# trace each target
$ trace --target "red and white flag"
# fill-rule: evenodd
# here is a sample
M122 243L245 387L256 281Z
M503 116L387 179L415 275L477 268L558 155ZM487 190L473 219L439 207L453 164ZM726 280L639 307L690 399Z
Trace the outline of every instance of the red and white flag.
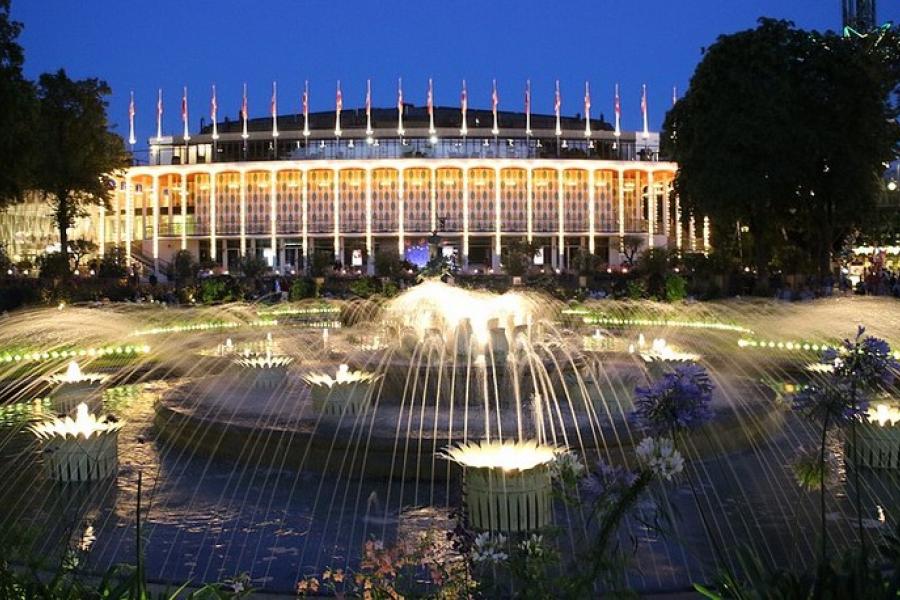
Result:
M242 138L246 140L249 136L248 131L248 110L247 87L246 82L243 85L243 94L241 108L242 130Z
M496 79L494 79L492 83L492 105L493 121L492 134L496 136L499 132L498 121L498 116L499 96L497 88Z
M436 132L434 124L434 114L433 91L433 82L431 77L428 81L427 100L427 110L429 117L429 132L432 136Z
M526 121L526 135L530 135L532 131L531 128L531 91L530 80L526 81L524 100Z
M646 84L642 84L642 90L641 107L643 122L643 126L642 137L645 139L649 138L648 113L647 95Z
M617 82L615 85L614 106L615 124L614 131L614 135L618 138L621 134L620 124L621 116L621 108L619 92L619 86Z
M555 131L555 135L560 136L562 132L561 131L561 94L560 89L559 80L556 80L555 85L555 94L554 107L556 123Z
M468 99L466 81L462 80L462 87L460 97L460 102L462 121L460 131L461 135L467 135L467 117Z
M335 135L340 136L342 132L341 127L341 114L343 102L342 97L342 92L341 87L340 80L337 81L336 98Z
M302 95L302 110L304 118L304 123L303 136L310 136L309 123L309 94L308 81L305 81L303 94Z
M212 88L212 92L210 110L211 108L212 134L212 139L217 140L219 137L217 127L217 112L218 108L216 91L216 87L213 83Z
M183 133L183 137L185 141L190 139L188 122L189 120L188 111L188 107L187 88L186 85L183 89L182 107L181 108L183 124L184 128Z
M591 134L590 121L590 110L591 106L590 93L589 82L585 81L585 86L584 107L585 121L585 136L589 138Z
M136 142L134 127L135 107L134 95L133 90L130 95L129 112L129 138L128 142L132 147Z
M398 97L397 101L398 115L398 125L397 129L398 135L403 136L405 132L403 125L403 101L402 82L402 78L398 78Z
M371 123L371 84L370 80L367 80L366 97L365 105L366 115L366 135L372 135L373 131Z
M162 128L163 106L163 94L161 88L158 90L157 113L157 139L160 139L162 136Z
M277 138L279 134L277 124L277 83L273 81L271 104L272 128L272 136Z

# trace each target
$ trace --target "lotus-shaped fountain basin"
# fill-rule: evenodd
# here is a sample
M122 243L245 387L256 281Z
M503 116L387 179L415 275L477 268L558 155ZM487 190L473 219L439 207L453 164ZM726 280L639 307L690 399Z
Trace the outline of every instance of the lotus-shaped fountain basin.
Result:
M359 370L350 370L349 366L341 363L334 376L320 372L312 372L304 374L302 378L311 388L311 398L316 409L329 415L340 416L346 413L353 415L363 412L368 405L371 384L377 380L379 376L371 372Z
M86 386L101 384L107 381L110 376L99 373L87 373L83 372L77 362L73 360L69 362L65 372L53 374L46 377L46 380L52 384L59 385L69 385L78 384Z
M284 369L294 362L294 358L289 356L282 355L264 354L266 355L249 356L245 356L234 361L235 364L247 369L257 369L261 370L278 369Z
M82 403L77 406L75 419L68 417L55 419L34 425L30 429L43 445L45 453L45 464L51 478L61 481L85 481L108 478L115 473L117 466L117 433L124 426L124 422L114 422L90 413L86 404Z
M468 442L452 446L442 451L441 456L468 468L477 468L500 469L504 471L525 471L540 466L549 464L561 452L560 448L531 440L524 441L500 440L496 441L480 441Z

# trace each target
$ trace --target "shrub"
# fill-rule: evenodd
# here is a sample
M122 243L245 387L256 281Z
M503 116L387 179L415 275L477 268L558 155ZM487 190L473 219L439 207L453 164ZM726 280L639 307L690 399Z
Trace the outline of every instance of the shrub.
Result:
M316 293L316 287L314 282L306 278L297 278L292 282L289 292L289 300L294 301L315 297Z
M376 293L376 288L371 279L367 277L363 277L355 280L349 284L349 291L353 294L361 298L368 298Z
M122 249L115 247L109 250L99 261L95 267L98 277L105 278L119 279L127 276L127 269L126 260Z
M202 281L200 287L200 302L207 304L221 302L229 302L237 299L232 280L224 277L216 277L214 278L208 278Z
M627 281L626 288L627 298L635 300L642 299L646 293L646 287L642 280L634 279Z
M669 275L665 281L665 299L669 302L678 302L685 299L687 292L687 285L685 279L679 275Z
M70 265L68 260L59 252L53 252L40 255L37 259L37 264L40 271L40 277L44 279L57 279L67 277L70 273Z
M190 281L194 277L195 269L195 264L192 254L186 249L182 249L175 254L173 261L173 273L175 282L180 285Z

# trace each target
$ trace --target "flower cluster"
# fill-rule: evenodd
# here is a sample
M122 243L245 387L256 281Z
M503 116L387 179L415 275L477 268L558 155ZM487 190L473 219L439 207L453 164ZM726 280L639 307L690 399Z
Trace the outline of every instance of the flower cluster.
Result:
M668 434L674 431L692 429L702 425L712 418L712 413L709 407L712 397L713 385L705 369L695 364L686 364L676 368L648 387L636 387L633 416L640 426L654 434Z
M833 373L840 379L855 382L856 386L867 388L875 388L879 385L890 385L896 372L900 371L900 363L894 359L890 345L884 340L870 336L864 336L866 327L860 326L854 340L844 339L839 348L829 349L823 353L821 363L833 366Z
M552 462L549 464L551 475L554 479L564 482L569 482L578 480L584 473L585 467L577 454L570 452L561 452L556 454Z
M597 464L596 468L582 479L581 484L582 498L596 503L602 501L612 503L637 481L638 475L622 466L612 466L601 460Z
M519 543L518 547L526 557L533 558L540 558L544 556L547 550L544 545L543 536L535 534L531 534L533 535Z
M793 408L818 421L842 425L859 421L867 412L868 404L861 390L853 386L846 380L838 379L823 385L813 384L806 386L793 395Z
M477 563L485 562L492 563L499 563L507 560L509 556L505 550L507 543L507 538L501 534L493 535L489 532L485 532L476 536L472 551L472 560Z
M645 437L636 448L637 459L641 465L648 469L656 476L668 481L684 469L684 459L680 452L676 449L672 440L668 438L661 438Z

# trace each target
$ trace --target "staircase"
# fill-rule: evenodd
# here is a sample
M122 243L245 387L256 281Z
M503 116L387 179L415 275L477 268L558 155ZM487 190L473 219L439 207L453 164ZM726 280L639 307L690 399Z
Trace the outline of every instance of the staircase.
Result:
M162 259L154 260L152 256L148 256L143 252L142 243L138 241L132 243L131 252L132 263L139 263L142 267L142 281L149 281L149 275L155 272L158 282L165 283L169 281L166 275L170 266L169 262Z

